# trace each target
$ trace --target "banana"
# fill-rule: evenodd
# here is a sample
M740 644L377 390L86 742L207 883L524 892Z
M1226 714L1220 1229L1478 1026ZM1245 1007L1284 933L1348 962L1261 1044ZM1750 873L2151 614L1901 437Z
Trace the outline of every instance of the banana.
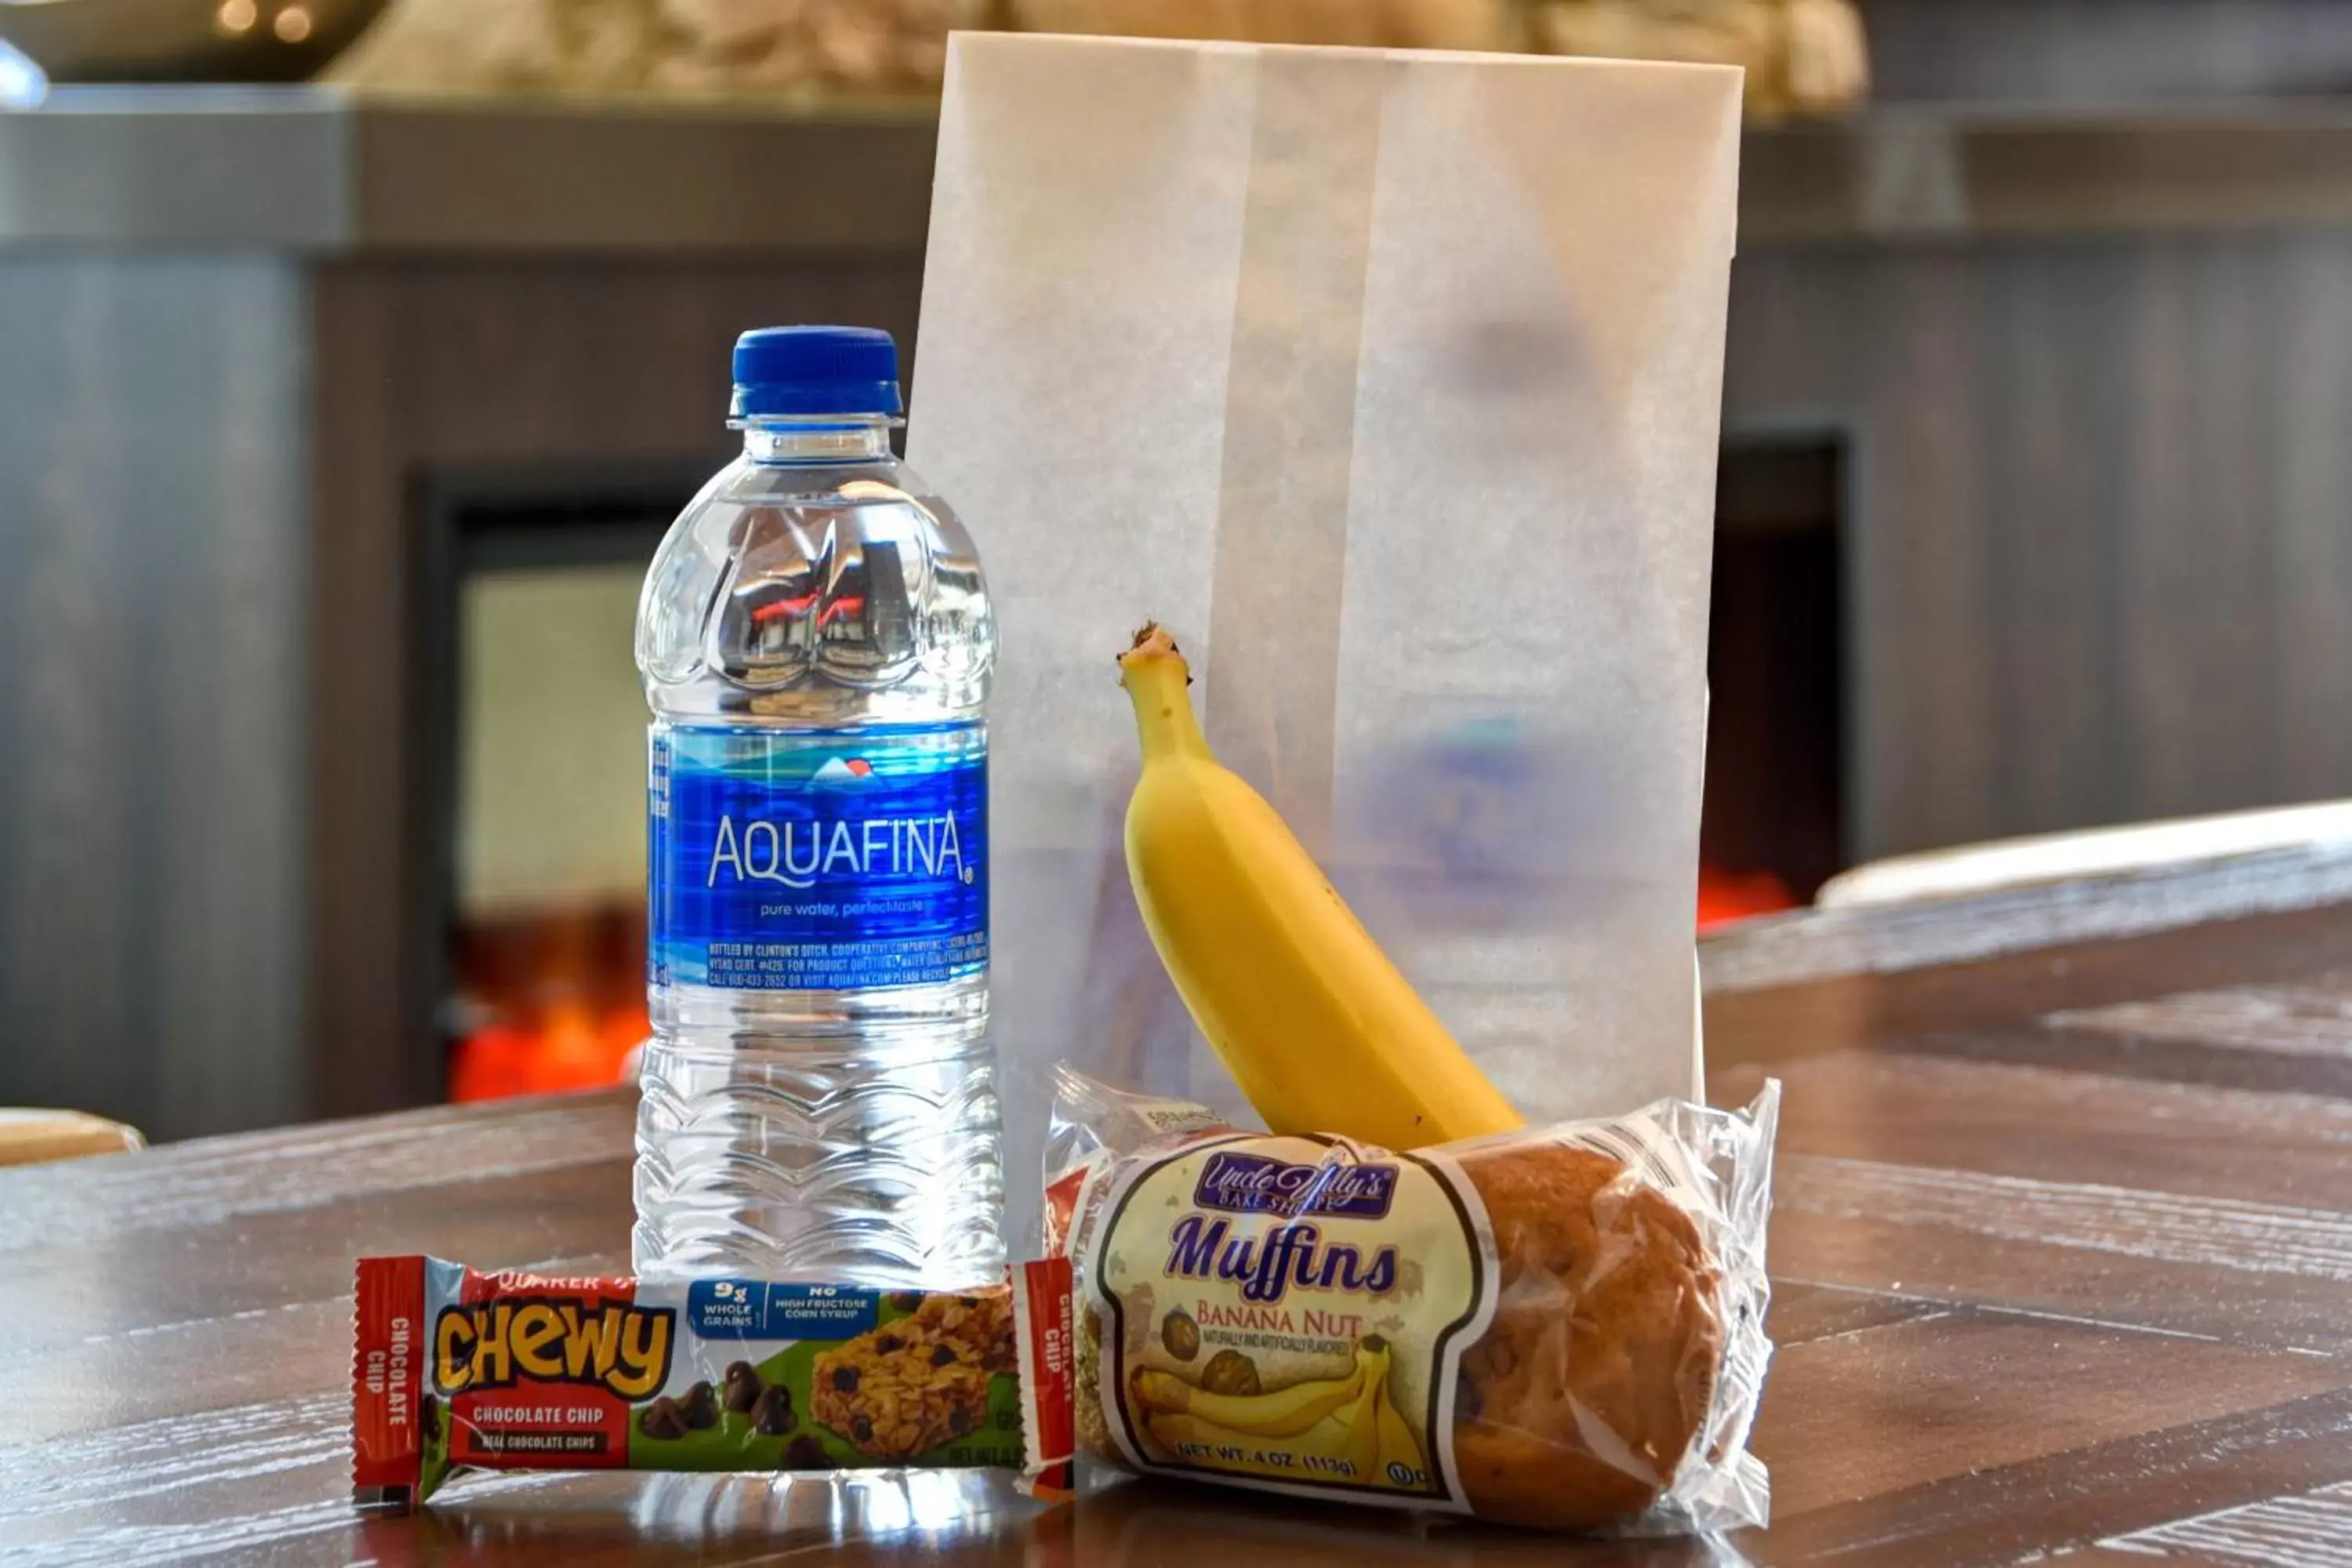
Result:
M1252 1103L1276 1133L1333 1132L1402 1151L1518 1127L1523 1121L1475 1065L1353 915L1278 816L1251 787L1216 762L1200 731L1187 693L1189 668L1168 633L1148 625L1119 661L1139 728L1144 764L1126 816L1125 843L1131 881L1148 931L1185 1004Z
M1148 1369L1139 1371L1130 1384L1136 1397L1151 1411L1191 1415L1221 1427L1255 1436L1292 1436L1359 1398L1364 1375L1361 1365L1344 1377L1303 1383L1257 1395L1219 1394L1197 1388L1172 1373Z
M1355 1400L1335 1415L1340 1428L1339 1441L1333 1446L1328 1457L1341 1463L1339 1478L1361 1484L1377 1483L1380 1479L1381 1435L1377 1416L1390 1369L1391 1352L1384 1340L1370 1335L1358 1347L1357 1357L1363 1382Z
M1188 1415L1152 1408L1145 1412L1142 1418L1149 1432L1163 1449L1174 1454L1181 1443L1200 1444L1213 1450L1239 1450L1243 1458L1228 1462L1250 1465L1265 1440L1259 1436L1236 1430Z
M1425 1463L1419 1444L1408 1424L1391 1403L1385 1377L1378 1387L1374 1424L1378 1435L1376 1468L1379 1479L1393 1484L1417 1485L1422 1483L1398 1482L1395 1468L1402 1465L1410 1475L1425 1477Z

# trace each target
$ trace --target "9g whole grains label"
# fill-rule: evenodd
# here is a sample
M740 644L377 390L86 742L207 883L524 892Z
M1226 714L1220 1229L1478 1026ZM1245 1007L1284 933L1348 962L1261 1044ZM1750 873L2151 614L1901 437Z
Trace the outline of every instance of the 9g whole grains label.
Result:
M1265 1489L1461 1511L1465 1506L1452 1463L1452 1416L1460 1356L1492 1318L1496 1271L1479 1200L1441 1158L1357 1152L1328 1138L1223 1136L1192 1142L1139 1168L1109 1199L1087 1285L1104 1324L1099 1388L1107 1426L1127 1459L1139 1469L1176 1474L1206 1471Z

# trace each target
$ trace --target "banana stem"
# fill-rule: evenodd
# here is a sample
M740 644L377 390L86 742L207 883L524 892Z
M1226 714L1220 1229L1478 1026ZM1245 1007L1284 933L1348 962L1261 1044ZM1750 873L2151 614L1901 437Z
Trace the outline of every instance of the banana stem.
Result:
M1132 648L1119 657L1122 685L1130 695L1145 761L1183 755L1206 757L1212 754L1200 731L1189 698L1190 669L1171 635L1155 622L1138 633Z

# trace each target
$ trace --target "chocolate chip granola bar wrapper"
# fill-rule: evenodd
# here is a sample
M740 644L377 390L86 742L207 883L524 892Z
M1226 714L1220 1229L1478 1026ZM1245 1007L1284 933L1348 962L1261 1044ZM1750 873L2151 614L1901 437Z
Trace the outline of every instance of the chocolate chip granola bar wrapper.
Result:
M664 1281L482 1271L421 1256L362 1258L357 1266L353 1384L354 1496L362 1503L418 1503L461 1468L822 1472L868 1468L1007 1468L1019 1470L1024 1490L1048 1501L1069 1497L1072 1458L1070 1267L1060 1258L1012 1267L1003 1285L946 1292L725 1279Z
M1542 1529L1646 1533L1724 1530L1768 1522L1769 1479L1746 1447L1769 1357L1764 1250L1779 1085L1738 1112L1665 1099L1625 1116L1529 1129L1402 1153L1332 1137L1271 1136L1226 1125L1199 1106L1120 1092L1064 1068L1047 1152L1046 1250L1072 1260L1076 1303L1075 1415L1080 1453L1123 1469L1373 1506L1428 1510Z

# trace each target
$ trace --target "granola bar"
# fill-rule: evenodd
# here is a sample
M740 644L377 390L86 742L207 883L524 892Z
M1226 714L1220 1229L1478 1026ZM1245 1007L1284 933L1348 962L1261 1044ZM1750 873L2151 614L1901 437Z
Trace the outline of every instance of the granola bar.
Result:
M415 1256L362 1259L356 1271L353 1375L353 1488L362 1501L416 1503L458 1469L802 1470L882 1465L1018 1467L1031 1496L1066 1499L1070 1486L1069 1268L1064 1259L1014 1266L1002 1288L898 1294L854 1285L728 1279L663 1280L487 1273Z
M906 1460L977 1429L986 1418L991 1377L1013 1367L1015 1354L1009 1295L994 1292L925 1296L908 1315L886 1323L816 1357L812 1373L812 1416L870 1458Z

